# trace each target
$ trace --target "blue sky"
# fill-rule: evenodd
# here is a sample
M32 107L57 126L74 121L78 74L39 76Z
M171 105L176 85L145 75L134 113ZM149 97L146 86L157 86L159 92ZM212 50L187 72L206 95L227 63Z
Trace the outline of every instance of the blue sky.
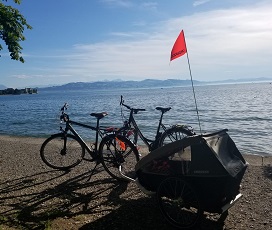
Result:
M88 82L120 79L125 80L164 79L191 79L186 56L173 60L169 66L170 53L173 45L181 30L184 30L193 79L202 81L264 77L272 77L272 67L271 63L272 51L272 1L268 0L168 0L48 0L22 0L21 5L16 5L33 29L25 31L26 41L21 42L25 64L10 59L6 47L1 53L0 61L1 71L0 83L8 87L21 88L29 86L57 85L72 82Z

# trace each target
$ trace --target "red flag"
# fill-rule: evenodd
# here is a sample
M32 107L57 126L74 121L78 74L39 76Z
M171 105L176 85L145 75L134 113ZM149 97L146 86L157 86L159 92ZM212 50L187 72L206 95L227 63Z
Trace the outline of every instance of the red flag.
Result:
M171 53L170 61L171 61L182 56L183 55L187 52L185 40L184 34L182 29L173 46Z

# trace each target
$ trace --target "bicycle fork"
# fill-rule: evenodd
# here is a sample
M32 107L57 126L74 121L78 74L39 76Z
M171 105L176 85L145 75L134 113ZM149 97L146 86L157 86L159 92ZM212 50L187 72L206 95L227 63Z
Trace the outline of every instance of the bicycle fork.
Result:
M60 131L64 134L63 138L64 140L63 148L61 150L60 154L62 155L66 155L67 152L66 151L67 147L66 149L67 143L67 132L65 129L64 131L62 127L60 127Z

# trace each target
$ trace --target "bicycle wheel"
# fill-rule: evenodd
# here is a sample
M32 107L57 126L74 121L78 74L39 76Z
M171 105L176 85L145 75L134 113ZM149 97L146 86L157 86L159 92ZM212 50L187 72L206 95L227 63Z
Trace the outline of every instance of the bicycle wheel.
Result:
M203 212L200 207L200 203L198 199L197 195L193 189L188 183L181 179L177 177L169 177L162 181L159 186L157 192L157 198L159 205L159 207L164 216L169 223L178 228L184 228L182 229L191 228L196 225L199 219Z
M180 140L188 136L190 136L194 135L194 133L187 129L182 126L175 126L171 128L166 130L162 135L160 139L159 146L160 147L178 140Z
M79 164L82 160L85 154L85 149L75 136L68 134L59 133L53 135L44 141L44 142L41 147L40 152L41 157L44 163L50 167L55 169L66 170L67 170ZM65 140L66 138L66 149L64 146Z
M139 160L139 154L137 149L134 144L122 135L118 135L110 134L112 135L105 136L102 140L99 147L99 153L101 157L101 162L103 166L110 176L118 180L126 180L120 175L119 171L119 167L121 164L123 174L131 178L135 178L135 165Z

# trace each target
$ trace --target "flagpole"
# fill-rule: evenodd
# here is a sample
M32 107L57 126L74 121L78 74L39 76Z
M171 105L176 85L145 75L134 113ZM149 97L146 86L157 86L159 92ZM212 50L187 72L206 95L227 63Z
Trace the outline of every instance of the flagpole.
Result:
M183 36L184 40L185 47L187 52L186 51L187 57L187 58L189 70L191 81L192 88L194 97L195 104L197 115L198 121L200 132L201 136L202 135L202 131L200 122L199 113L197 105L196 97L194 87L192 75L192 71L191 70L189 58L188 51L186 44L185 36ZM184 33L183 30L182 32Z

